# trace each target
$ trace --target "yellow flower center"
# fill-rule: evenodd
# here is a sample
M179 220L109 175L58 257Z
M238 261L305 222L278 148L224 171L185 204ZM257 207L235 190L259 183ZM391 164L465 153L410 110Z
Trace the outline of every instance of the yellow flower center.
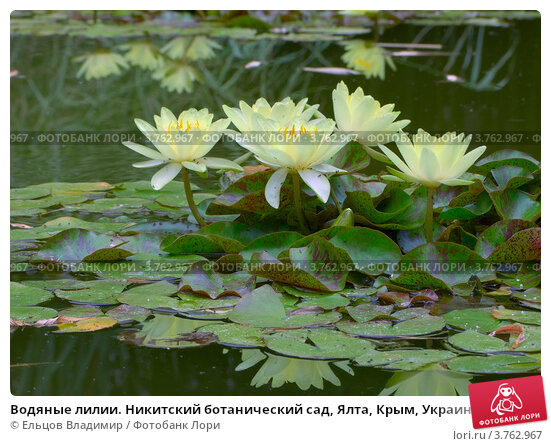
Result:
M185 126L183 120L180 120L175 122L171 121L168 126L167 131L171 133L171 130L176 130L180 131L182 130L186 132L191 131L189 130L195 129L202 130L201 126L198 120L194 121L196 122L190 121L186 121Z
M278 131L283 132L286 136L303 135L312 135L311 131L307 130L302 124L299 129L297 129L294 124L290 129L287 125L283 130L282 128L278 129ZM315 128L313 132L317 133L317 128Z

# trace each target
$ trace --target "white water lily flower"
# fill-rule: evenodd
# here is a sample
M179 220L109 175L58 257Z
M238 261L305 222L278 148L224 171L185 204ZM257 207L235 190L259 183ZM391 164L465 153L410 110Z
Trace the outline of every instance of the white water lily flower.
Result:
M395 175L386 175L381 178L394 181L406 181L419 183L432 188L437 187L441 184L452 186L469 185L472 181L458 178L469 169L484 152L486 147L480 146L466 154L467 149L471 140L471 135L466 137L463 133L458 135L454 132L449 132L439 137L432 136L420 128L417 134L413 136L411 141L404 133L396 138L396 144L402 156L403 160L382 144L378 146L400 171L388 167L389 171Z
M162 61L157 48L151 41L135 41L126 43L120 46L120 48L127 51L125 55L126 59L134 66L137 66L144 69L151 70L158 68Z
M281 101L274 103L272 107L265 98L260 98L251 106L241 100L238 108L232 108L224 105L223 108L227 116L231 119L233 124L237 127L240 132L246 132L258 130L255 126L255 115L258 114L265 118L273 120L280 128L291 127L294 122L307 122L311 120L313 116L317 111L319 105L307 105L308 98L304 98L296 104L289 96Z
M201 173L206 172L207 168L224 169L238 171L243 171L242 167L231 161L222 158L204 157L214 145L222 131L226 129L230 123L230 119L222 119L212 122L213 116L206 108L200 110L192 109L183 111L178 118L169 110L163 107L160 116L154 115L156 127L141 119L134 119L139 130L153 143L157 150L129 141L122 143L127 147L149 158L149 161L134 163L133 167L144 168L165 165L153 177L151 181L152 187L157 190L163 187L174 178L184 168ZM209 136L208 142L204 141L203 137L208 132Z
M241 139L237 140L239 144L254 154L259 162L276 170L266 184L265 195L268 202L274 209L279 207L281 187L289 173L297 173L323 202L327 202L330 192L330 183L325 175L344 171L326 163L331 158L345 146L345 141L333 142L330 137L335 127L335 121L325 118L309 120L313 113L310 109L305 110L306 99L295 105L290 99L275 104L271 107L262 101L256 110L242 102L239 109L224 107L225 111L237 128L244 132L251 131L259 133L248 139L246 135ZM284 111L290 114L285 115Z
M215 56L215 50L223 48L215 41L205 36L197 36L193 37L177 37L168 42L160 51L172 59L182 59L182 58L190 60L209 59Z
M382 48L373 42L355 39L343 42L346 52L342 55L342 59L349 68L361 72L366 78L377 77L383 80L385 79L385 65L388 64L393 70L397 70L390 55Z
M77 77L84 76L85 80L97 79L113 75L121 74L123 70L128 68L128 62L122 55L105 50L100 50L94 53L82 55L75 58L74 61L77 62L84 61L77 73Z
M378 143L385 143L391 141L394 134L409 124L411 120L404 120L396 121L401 112L394 111L394 104L387 104L383 106L370 95L365 95L362 88L358 87L351 95L345 83L342 80L333 91L332 94L334 113L338 128L341 131L353 133L358 132L358 140L363 143L374 146Z
M198 72L195 68L185 63L168 60L164 61L152 75L153 78L161 81L161 86L165 88L169 91L174 91L181 94L184 91L190 93L192 90L193 83L197 80L201 80L200 74Z

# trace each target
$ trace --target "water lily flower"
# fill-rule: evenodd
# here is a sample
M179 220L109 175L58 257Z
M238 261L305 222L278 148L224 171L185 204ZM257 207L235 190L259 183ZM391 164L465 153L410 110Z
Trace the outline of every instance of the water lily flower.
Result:
M394 111L394 104L387 104L383 106L370 95L365 95L362 88L358 87L351 95L347 86L342 80L332 92L333 106L335 119L339 130L345 132L358 133L358 141L365 145L377 145L377 143L385 143L391 141L394 134L409 124L410 120L396 120L401 112ZM374 138L369 138L370 134L373 134Z
M128 68L128 62L122 55L105 50L100 50L94 53L82 55L73 59L76 62L84 61L77 73L77 77L81 77L84 76L85 80L97 79L113 75L117 75L121 74L123 70Z
M309 99L305 98L295 104L292 98L288 97L283 100L270 105L265 98L259 98L251 107L242 100L239 104L239 108L231 108L225 105L223 107L228 117L232 119L233 123L241 133L257 130L255 127L255 114L258 113L263 117L274 121L282 128L286 127L290 128L294 122L309 122L316 113L318 117L324 117L317 111L319 106L306 104Z
M157 48L151 41L135 41L126 43L120 46L121 49L127 51L125 56L132 66L137 66L144 69L151 70L157 69L162 61Z
M215 57L215 51L222 48L216 41L204 36L196 36L192 37L178 37L168 42L160 51L172 59L185 59L190 60L209 59Z
M459 178L469 169L484 152L486 147L482 145L466 154L472 135L466 136L462 133L449 132L439 137L432 136L420 128L417 134L413 136L411 141L405 134L400 134L396 139L396 144L404 160L400 158L384 145L378 146L400 171L389 167L388 170L395 175L384 175L384 179L396 181L407 181L422 184L430 188L434 188L442 184L450 186L470 185L472 181Z
M169 91L174 91L178 93L187 92L191 92L193 84L196 80L201 80L201 76L195 68L183 62L172 61L168 60L161 63L157 70L153 73L152 77L157 80L161 80L161 86L165 88Z
M411 141L405 134L401 133L396 139L396 144L404 160L401 159L389 149L383 145L378 146L399 170L388 167L389 172L395 175L384 175L382 179L394 181L405 181L423 184L427 189L427 202L425 226L425 233L427 242L432 242L433 236L432 226L433 222L433 193L435 188L442 184L450 186L459 186L471 184L472 181L460 178L484 152L486 147L482 145L466 154L472 135L466 136L462 133L458 135L454 132L449 132L439 137L432 136L420 128L417 134L413 136Z
M385 67L387 63L393 70L397 70L390 55L382 48L373 42L355 39L343 42L346 52L342 55L342 59L349 68L361 72L366 78L377 77L383 80L385 79Z
M335 127L335 121L323 117L308 121L314 112L307 108L305 99L296 105L289 99L270 107L264 100L255 104L257 111L242 101L239 109L224 106L225 112L238 129L258 132L264 139L258 143L254 138L250 142L246 136L236 142L254 154L259 162L276 170L267 183L265 190L265 196L271 207L278 208L280 200L280 190L288 174L292 175L295 188L295 203L299 212L299 219L303 217L300 202L300 194L299 177L303 180L323 202L327 202L330 194L330 184L326 174L344 172L326 162L345 146L346 141L331 141L331 135ZM301 226L305 226L303 221Z
M146 168L164 165L151 179L152 187L156 190L160 189L172 180L181 172L183 174L186 197L191 210L199 224L204 225L204 220L197 211L192 195L188 171L204 173L210 168L243 171L242 167L230 160L205 156L213 147L222 131L226 129L230 123L230 119L222 119L212 122L213 116L206 108L199 110L193 108L182 112L177 119L171 111L163 107L160 115L154 115L156 127L141 119L135 119L135 123L139 129L153 144L157 150L129 141L122 143L127 147L151 159L133 164L136 168ZM207 131L209 135L208 142L204 140L203 136Z

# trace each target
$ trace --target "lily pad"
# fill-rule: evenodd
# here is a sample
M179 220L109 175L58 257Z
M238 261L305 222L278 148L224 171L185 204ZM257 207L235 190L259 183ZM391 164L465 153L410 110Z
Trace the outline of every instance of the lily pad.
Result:
M111 317L107 316L99 316L79 320L74 322L60 323L57 325L58 329L53 333L65 333L88 332L96 331L108 328L115 326L118 322L117 320Z
M130 321L144 322L151 314L151 311L143 307L121 304L116 307L109 310L104 314L115 319L120 323Z
M196 234L186 234L181 236L171 235L167 236L161 243L161 249L171 254L212 254L237 253L243 250L245 246L239 241L213 234Z
M293 243L302 238L301 234L293 231L285 231L283 232L277 232L260 236L248 244L240 253L244 261L249 261L253 253L260 253L264 251L268 252L273 257L277 257L281 252L290 247Z
M217 342L221 344L236 347L260 347L264 346L264 342L262 339L264 333L260 328L245 326L237 324L218 324L216 325L209 325L198 329L197 331L201 333L213 333L217 338Z
M468 330L467 331L456 334L448 338L448 342L453 346L459 349L471 352L480 353L491 353L508 351L509 347L507 343L501 339L483 334L476 331Z
M499 308L493 308L491 312L492 316L497 319L504 320L511 320L525 324L536 325L541 325L541 313L534 311L514 310L501 307Z
M537 220L541 214L541 204L534 197L527 193L516 189L509 189L499 192L494 192L490 194L496 210L500 217L505 220L510 219L518 219L532 221Z
M496 152L478 161L475 165L478 172L487 173L494 169L504 166L514 166L523 168L531 172L532 172L540 168L540 163L536 160L527 154L516 150L505 149Z
M364 323L346 322L341 322L337 323L337 328L343 332L360 336L374 338L387 338L405 336L418 336L430 334L441 330L445 327L446 322L443 318L435 316L423 316L403 321L393 325L393 324L385 322L368 322Z
M178 299L169 296L176 294L178 287L166 281L160 281L150 284L142 285L131 288L118 296L117 300L122 303L133 306L137 306L149 309L158 308L167 308L174 309L178 308Z
M62 231L48 239L44 245L33 259L34 261L47 262L70 263L107 261L111 262L123 259L132 255L134 253L117 247L125 242L117 238L83 229L74 228Z
M480 234L474 250L483 257L487 258L501 245L505 243L518 232L533 228L534 224L528 221L515 219L510 220L502 220L495 223L487 228ZM506 249L509 255L514 254L514 250L512 253L509 249Z
M66 290L62 289L57 289L55 293L57 297L73 302L84 303L91 303L97 305L107 305L117 303L117 298L122 292L126 285L126 281L104 280L97 280L93 281L85 281L81 282L81 288L77 289L70 289Z
M38 288L15 282L10 282L10 305L18 307L36 305L53 298L52 293L46 290L38 289Z
M487 356L462 356L446 361L447 367L454 371L481 374L501 374L524 373L540 369L541 365L538 361L531 357L527 356L504 354Z
M326 329L318 329L316 330L307 330L304 337L297 336L292 332L288 332L278 333L265 337L265 341L268 348L283 355L309 359L341 359L352 358L361 355L367 350L373 350L373 344L369 341L362 339L351 337L335 331ZM308 338L309 342L305 342Z
M490 332L496 329L499 325L499 321L492 317L491 310L490 308L474 308L470 309L462 309L454 310L443 315L444 318L451 327L463 330L472 330L480 332Z
M440 362L455 357L454 353L445 350L419 349L413 349L409 350L379 351L368 352L353 359L360 366L374 366L386 369L403 370L409 371L419 369L429 364Z
M59 311L58 323L76 322L75 321L94 317L103 316L104 313L98 307L89 305L78 305Z
M56 310L50 308L42 307L22 306L24 307L10 306L10 319L16 321L16 325L21 325L48 324L50 325L54 323L49 321L56 318L58 314Z
M352 318L357 322L368 322L375 319L384 319L388 318L394 307L393 305L377 305L370 303L363 303L356 306L351 306L347 307L347 311Z

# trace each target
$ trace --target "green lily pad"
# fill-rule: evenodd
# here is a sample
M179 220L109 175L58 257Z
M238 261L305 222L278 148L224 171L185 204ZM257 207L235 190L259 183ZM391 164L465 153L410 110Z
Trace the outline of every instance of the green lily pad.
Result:
M199 234L211 235L219 237L223 237L237 241L244 245L247 245L265 233L258 228L245 225L241 223L234 222L221 221L209 224L198 231Z
M525 324L536 325L541 325L541 312L508 309L503 307L498 308L493 308L491 313L494 318L502 320L511 320Z
M526 325L522 325L524 332L524 340L515 347L513 351L518 352L541 352L541 327L537 326ZM517 339L517 336L511 336L511 339L509 341L512 346Z
M397 272L404 271L391 280L396 284L405 287L441 288L446 289L456 284L468 282L472 275L479 276L481 271L487 271L488 262L478 254L464 246L448 242L436 242L420 246L405 254L397 267Z
M514 219L512 220L502 220L495 223L487 228L480 234L474 250L484 258L488 258L499 246L504 244L513 236L517 233L534 227L534 223L527 221Z
M186 234L181 236L171 235L167 236L161 243L161 249L171 254L214 254L237 253L243 250L245 246L239 241L213 234L197 234Z
M104 314L101 309L95 306L87 305L78 305L60 311L59 314L60 320L63 320L63 322L73 322L77 320L85 319L94 317L103 316Z
M158 308L165 308L174 309L178 307L178 299L169 296L176 294L178 290L178 287L166 281L159 281L150 284L142 285L131 288L118 296L117 300L122 303L133 306L137 306L149 309Z
M240 325L238 324L220 324L218 325L209 325L198 329L197 331L201 333L213 333L217 338L217 342L221 344L236 347L260 347L264 346L264 342L262 339L264 335L263 331L259 328Z
M347 307L347 311L352 318L357 322L363 323L364 322L368 322L374 319L388 318L394 307L393 305L377 305L370 303L363 303L356 306Z
M440 362L455 357L455 354L447 350L415 349L410 350L378 351L367 352L353 359L360 366L368 366L378 367L386 369L403 370L409 371L419 369L429 364Z
M448 342L453 346L459 349L471 352L480 353L491 353L508 351L509 347L506 342L498 338L480 333L476 331L468 330L467 331L456 334L448 338Z
M55 206L62 206L70 208L70 205L74 205L85 202L89 199L84 196L46 196L48 197L30 200L10 200L10 209L16 211L34 209L34 210L43 209Z
M264 285L243 297L238 303L229 315L229 319L240 324L259 327L288 328L296 328L325 325L333 323L340 319L340 314L336 312L323 313L319 314L299 314L287 316L285 312L284 307L280 299L281 295L277 293L268 285Z
M131 213L144 208L144 206L148 201L148 200L137 198L100 198L89 202L83 203L78 203L65 206L69 209L75 211L81 211L101 213Z
M475 165L478 172L487 173L494 169L504 166L513 166L520 167L529 171L532 172L540 168L540 163L536 160L527 154L516 150L505 149L496 152L478 161Z
M359 336L375 338L387 338L405 336L420 336L440 331L445 327L446 322L443 318L435 316L423 316L403 321L393 325L393 324L385 322L374 322L358 323L345 321L337 323L337 328L343 332Z
M84 303L89 303L97 305L107 305L117 303L117 298L122 292L126 285L126 281L104 280L97 280L93 281L82 281L80 289L70 289L66 290L62 289L57 289L55 293L57 297L73 302Z
M259 276L279 282L305 288L324 292L339 291L343 289L346 283L347 271L342 269L339 254L336 247L328 241L318 237L305 247L289 249L289 263L279 261L267 253L255 254L251 257L252 266L251 270Z
M480 332L493 332L499 325L499 321L492 317L491 310L490 308L474 308L468 309L454 310L443 315L444 318L449 325L454 328L464 330L472 330Z
M346 298L336 293L334 294L322 295L318 297L309 297L303 298L302 302L298 304L298 308L309 306L314 306L323 308L325 310L330 310L348 305L351 302Z
M485 188L489 192L494 192L499 190L512 189L516 189L535 179L530 171L524 168L516 166L505 165L492 170L484 183ZM491 177L493 181L488 180Z
M215 299L219 297L231 295L241 296L250 292L255 288L256 279L254 275L251 275L245 272L238 272L231 274L220 274L212 270L208 262L201 261L196 263L191 266L190 270L183 275L179 287L180 291L197 293Z
M264 251L268 252L272 257L276 257L283 251L289 248L293 243L302 238L302 235L293 231L286 231L282 232L277 232L260 236L248 244L240 253L244 261L250 261L251 257L253 253L260 253Z
M537 220L541 214L541 204L534 197L527 193L516 189L509 189L499 192L494 192L490 194L496 210L500 217L505 220L512 219L518 219L532 221Z
M29 325L45 323L50 320L56 318L58 314L56 310L50 308L26 306L21 307L15 306L10 306L10 318L17 322L18 325L21 324Z
M343 359L355 357L362 354L367 350L373 350L373 344L369 341L362 339L351 337L335 331L326 329L318 329L316 330L307 330L304 336L300 337L292 332L288 332L278 333L265 337L265 341L268 348L283 355L309 359ZM310 343L305 342L308 339Z
M430 309L421 307L412 307L410 308L402 309L392 313L392 317L396 318L398 320L404 320L411 319L417 317L421 317L430 315Z
M384 273L388 271L401 259L402 255L399 247L390 238L380 231L361 227L352 227L350 228L344 228L329 240L333 245L346 251L351 261L355 264L355 269L372 275Z
M116 307L109 310L104 314L115 319L120 323L122 322L131 321L143 322L151 315L151 311L143 307L121 304Z
M15 200L25 200L41 198L50 195L50 189L48 188L37 186L29 186L22 188L16 188L10 189L10 199Z
M75 228L85 229L102 233L109 232L116 232L128 225L127 223L107 222L89 222L73 217L60 217L49 221L40 226L28 229L15 229L10 232L10 240L15 240L38 239L48 238L66 229Z
M14 282L10 282L10 305L18 307L37 305L54 297L50 291L40 289L20 283Z
M462 356L451 359L446 362L447 367L454 371L481 374L500 374L523 373L538 370L541 366L540 362L533 358L526 356L506 354L499 354L488 356Z
M106 235L97 233L83 229L74 228L62 231L48 239L42 248L32 260L43 262L73 263L84 262L111 261L109 262L120 260L132 255L133 253L124 249L116 247L125 241Z
M477 197L476 201L463 207L448 207L443 210L440 215L440 219L449 220L469 220L477 218L485 214L491 210L493 205L492 201L488 193L482 193Z
M195 333L198 329L204 326L219 323L216 321L209 321L185 319L177 316L156 314L153 318L144 322L142 328L138 330L130 330L120 334L119 338L124 342L139 346L158 348L185 348L196 347L212 343L216 341L216 337L210 333Z

